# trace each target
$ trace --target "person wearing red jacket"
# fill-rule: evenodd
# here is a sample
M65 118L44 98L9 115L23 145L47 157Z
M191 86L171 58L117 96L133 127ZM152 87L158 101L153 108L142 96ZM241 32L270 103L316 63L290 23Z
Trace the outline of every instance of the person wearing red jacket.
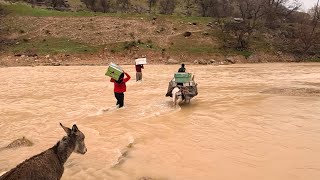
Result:
M130 76L128 73L125 72L120 75L119 80L116 80L112 78L109 81L114 83L114 93L116 100L117 98L117 102L116 104L119 108L123 107L124 103L124 92L126 92L126 82L130 80L131 77ZM124 75L126 75L126 78L124 78Z

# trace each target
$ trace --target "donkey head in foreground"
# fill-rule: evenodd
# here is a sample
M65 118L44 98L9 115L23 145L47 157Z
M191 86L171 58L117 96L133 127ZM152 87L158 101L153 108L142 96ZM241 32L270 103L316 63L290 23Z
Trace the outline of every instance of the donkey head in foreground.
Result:
M72 127L72 129L69 128L64 126L60 123L61 126L67 134L67 137L64 137L63 140L70 140L75 143L75 147L73 151L73 152L77 153L84 154L87 152L87 149L84 142L85 136L78 128L75 124Z

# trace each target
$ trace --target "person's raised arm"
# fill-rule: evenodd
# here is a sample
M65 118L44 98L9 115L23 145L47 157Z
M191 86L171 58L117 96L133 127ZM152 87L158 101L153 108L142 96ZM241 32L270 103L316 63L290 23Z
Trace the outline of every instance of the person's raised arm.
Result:
M122 81L126 82L129 81L131 77L128 73L124 72L126 76L126 78Z

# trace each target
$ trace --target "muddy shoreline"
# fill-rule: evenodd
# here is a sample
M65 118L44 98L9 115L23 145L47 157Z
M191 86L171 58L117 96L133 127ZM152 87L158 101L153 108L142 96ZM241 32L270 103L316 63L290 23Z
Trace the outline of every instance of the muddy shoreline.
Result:
M133 55L125 55L103 54L83 54L71 55L67 54L49 55L45 55L37 56L39 55L29 56L21 54L14 54L4 55L0 56L0 67L32 66L102 66L107 65L112 62L122 65L134 64L134 59L141 57L147 57L148 61L148 64L178 64L182 63L189 64L212 65L221 65L249 63L262 63L285 62L303 62L290 55L273 55L261 53L257 53L247 58L239 55L235 56L210 55L192 56L184 55L184 54L172 56L163 57L156 54L149 54L141 56Z

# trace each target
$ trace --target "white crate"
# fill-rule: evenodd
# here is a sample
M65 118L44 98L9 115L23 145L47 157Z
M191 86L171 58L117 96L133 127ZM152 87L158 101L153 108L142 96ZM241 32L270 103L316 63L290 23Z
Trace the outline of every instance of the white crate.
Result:
M147 59L145 58L137 58L139 59L135 59L135 62L137 65L142 64L147 64Z

